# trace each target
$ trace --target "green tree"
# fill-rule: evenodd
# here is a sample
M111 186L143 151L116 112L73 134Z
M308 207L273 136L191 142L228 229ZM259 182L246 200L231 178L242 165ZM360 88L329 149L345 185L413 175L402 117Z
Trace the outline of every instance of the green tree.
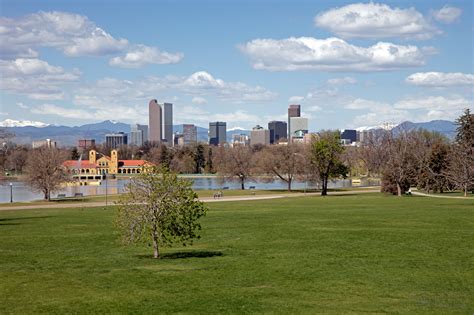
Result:
M200 174L205 166L205 162L206 162L204 154L204 148L202 144L198 144L196 147L196 151L194 156L195 166L195 172L196 174Z
M80 155L77 149L77 147L73 147L71 150L70 155L70 159L73 160L78 160L80 157Z
M319 136L319 140L314 140L311 145L311 164L316 177L321 183L322 188L321 195L327 195L328 185L329 179L341 176L345 177L349 171L348 167L341 162L341 154L343 153L344 149L340 142L340 135L339 131L323 131Z
M198 219L205 215L207 209L202 202L198 201L196 193L191 189L192 181L178 178L177 174L169 172L164 168L151 167L133 179L128 186L128 192L122 195L118 202L119 208L115 223L121 234L123 240L126 244L142 242L153 244L153 258L160 258L160 248L164 246L170 246L175 243L180 243L184 245L192 244L193 239L201 237L197 234L201 227Z
M471 114L469 109L465 109L463 116L462 114L456 121L457 126L456 142L461 145L465 145L471 149L471 153L474 146L474 114Z

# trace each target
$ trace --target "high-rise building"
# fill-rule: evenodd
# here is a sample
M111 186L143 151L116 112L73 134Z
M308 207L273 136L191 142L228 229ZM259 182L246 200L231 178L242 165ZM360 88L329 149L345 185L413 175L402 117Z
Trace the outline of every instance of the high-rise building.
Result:
M270 131L258 125L252 129L250 139L250 144L252 145L259 144L266 145L270 144Z
M233 134L232 137L232 142L233 146L245 146L249 145L249 136L245 134Z
M193 124L183 124L183 134L184 140L183 138L184 144L185 145L187 145L198 142L197 141L197 129L195 125Z
M151 142L161 142L162 138L162 109L160 105L158 103L156 99L154 99L149 102L149 139L147 139Z
M32 147L33 149L42 147L55 148L57 147L57 142L50 139L45 139L47 140L41 140L33 141L32 143Z
M304 135L308 133L308 120L307 118L299 117L290 117L290 130L289 137L292 142L295 139L303 139Z
M87 150L87 149L95 147L95 139L79 139L78 142L78 147L83 150Z
M162 136L163 140L164 140L171 145L173 145L173 104L171 103L164 103L163 106L163 121L162 125L163 131Z
M341 132L341 140L350 140L349 144L357 141L357 132L356 130L352 130L346 129Z
M291 118L294 117L301 117L301 105L289 105L288 110L288 135L290 139L291 137Z
M268 128L270 132L270 144L274 144L278 143L280 139L287 139L287 123L283 121L272 121L268 123Z
M209 125L209 144L212 145L221 145L225 143L226 141L226 122L210 122Z
M148 127L147 125L133 124L131 126L130 139L129 144L139 146L143 145L147 140L148 142Z
M105 135L106 145L108 148L115 149L119 147L128 143L128 139L127 135L123 132L118 132L120 133L107 134Z

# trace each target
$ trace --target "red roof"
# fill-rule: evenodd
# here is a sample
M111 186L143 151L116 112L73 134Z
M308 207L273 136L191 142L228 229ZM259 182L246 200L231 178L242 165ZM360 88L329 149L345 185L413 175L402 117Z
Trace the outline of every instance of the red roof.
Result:
M67 160L63 162L63 165L69 168L74 168L72 169L79 168L96 168L97 166L97 165L89 163L89 160L83 160L79 161L75 160Z
M136 167L145 165L148 162L145 160L119 160L119 166L128 167Z

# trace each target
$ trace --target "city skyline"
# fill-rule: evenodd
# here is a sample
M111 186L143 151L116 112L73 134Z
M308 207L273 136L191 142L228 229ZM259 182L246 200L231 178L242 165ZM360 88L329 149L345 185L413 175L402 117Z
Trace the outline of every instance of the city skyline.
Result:
M413 3L386 1L362 3L348 1L300 2L231 2L224 5L213 1L171 3L121 2L113 12L106 3L81 2L80 7L72 3L23 1L2 1L2 16L0 20L2 46L0 50L1 92L0 122L6 119L39 121L50 124L76 125L110 119L128 123L148 124L148 100L156 98L160 103L171 102L174 107L174 123L204 126L213 121L225 121L229 129L238 127L250 130L256 125L266 126L269 121L287 121L287 109L289 104L302 104L301 116L309 119L309 130L353 128L406 121L454 120L464 108L472 108L474 87L473 64L473 5L471 1L417 1ZM161 20L158 29L154 25L154 17L158 12ZM199 23L192 23L194 15L200 16Z

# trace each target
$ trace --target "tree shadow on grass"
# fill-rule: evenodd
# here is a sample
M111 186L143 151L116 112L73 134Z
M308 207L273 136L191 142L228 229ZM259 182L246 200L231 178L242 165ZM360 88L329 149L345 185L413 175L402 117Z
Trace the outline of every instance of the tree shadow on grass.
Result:
M34 217L27 217L9 218L1 218L0 221L0 225L19 225L22 223L14 222L8 222L10 221L27 220L36 219L40 219L49 218L52 216L38 216Z
M194 250L192 251L173 252L171 253L162 253L160 256L161 259L176 259L197 258L206 258L218 256L223 256L224 254L220 251L212 251L198 250ZM137 256L141 259L153 259L152 255L139 255Z

